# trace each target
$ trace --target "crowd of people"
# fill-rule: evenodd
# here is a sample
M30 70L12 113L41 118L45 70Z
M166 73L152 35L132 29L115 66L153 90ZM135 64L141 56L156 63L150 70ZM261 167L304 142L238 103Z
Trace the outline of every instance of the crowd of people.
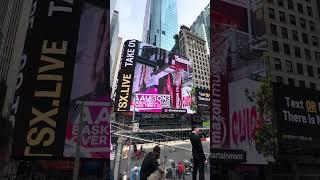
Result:
M161 148L158 145L154 147L152 152L150 152L144 156L144 158L140 168L137 163L131 170L129 176L124 172L122 175L122 180L157 180L176 179L180 180L185 179L186 175L189 175L192 171L192 179L197 180L197 176L199 173L199 180L205 180L204 169L205 171L205 164L207 163L202 144L201 142L201 138L199 134L199 128L196 127L192 127L192 132L190 136L190 140L192 145L192 158L190 161L186 160L176 162L173 160L169 160L168 164L165 159L164 163L160 161ZM133 145L134 152L138 152L136 144Z

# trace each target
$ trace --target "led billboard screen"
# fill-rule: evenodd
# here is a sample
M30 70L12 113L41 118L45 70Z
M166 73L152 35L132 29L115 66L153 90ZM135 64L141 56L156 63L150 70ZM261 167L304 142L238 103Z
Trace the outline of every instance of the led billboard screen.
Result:
M134 93L136 102L135 107L135 112L153 112L158 113L162 112L162 108L186 109L189 114L194 112L190 109L191 103L192 73L192 68L190 60L171 53L171 52L134 40L127 40L124 44L121 67L118 78L119 77L116 90L115 106L114 110L118 112L124 112L133 111L134 101Z
M225 0L216 0L212 2L211 15L211 30L212 34L211 39L212 44L211 51L210 75L211 87L210 100L211 104L210 141L212 154L216 149L235 150L243 150L246 154L246 164L266 164L273 160L273 156L264 148L265 144L260 139L266 131L265 127L269 127L271 123L270 118L263 113L273 110L268 106L269 101L263 102L259 101L258 93L264 93L265 87L267 83L263 81L267 78L266 77L263 54L266 43L264 28L263 16L259 16L264 13L261 8L261 4L253 3L251 9L246 4L247 1ZM259 107L261 103L265 103L268 108L263 110ZM249 20L248 12L254 15ZM250 39L252 44L248 43Z
M292 87L278 84L274 84L273 89L275 105L277 125L278 130L279 134L279 142L283 145L288 144L291 146L282 146L285 147L299 147L306 150L308 146L309 147L316 146L320 141L320 136L319 132L320 128L320 92L311 89ZM282 151L290 151L290 148L284 149L283 147Z
M109 81L107 69L109 70L108 64L109 44L109 20L108 13L105 7L106 1L93 1L89 0L82 3L82 10L80 15L80 19L78 37L73 76L72 86L68 116L66 127L64 150L64 157L75 157L76 147L80 130L80 119L82 119L83 125L80 140L81 143L80 158L110 159L110 126L111 102L110 95L108 91ZM83 106L79 105L79 101L84 101L87 103ZM80 117L82 107L82 117Z

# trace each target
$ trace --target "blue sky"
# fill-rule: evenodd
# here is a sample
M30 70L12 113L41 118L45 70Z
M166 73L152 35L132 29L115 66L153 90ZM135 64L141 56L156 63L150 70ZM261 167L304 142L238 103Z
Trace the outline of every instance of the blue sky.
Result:
M141 40L142 36L142 32L144 19L146 0L118 0L116 5L115 10L119 11L119 36L123 38L124 40L129 39L134 39ZM190 26L200 13L205 7L205 6L209 4L210 0L177 0L177 4L178 24L179 28L182 24Z

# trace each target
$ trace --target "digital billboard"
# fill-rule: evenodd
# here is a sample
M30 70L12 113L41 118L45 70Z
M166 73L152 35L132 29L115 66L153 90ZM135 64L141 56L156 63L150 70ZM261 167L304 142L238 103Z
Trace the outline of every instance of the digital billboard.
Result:
M191 103L192 73L191 61L189 59L181 57L170 52L148 44L142 43L136 40L127 40L124 44L122 55L121 69L119 71L119 77L116 90L115 103L114 110L117 112L125 112L132 111L135 104L135 112L153 112L158 113L162 112L162 108L182 109L186 109L188 114L194 112L190 109ZM134 98L136 102L134 104Z
M74 64L74 53L76 46L79 18L80 20L79 10L79 1L77 0L59 3L47 0L33 0L27 30L26 36L17 82L10 120L14 124L13 151L13 156L18 158L27 157L54 157L62 157L64 148L64 139L70 92L71 93L72 75Z
M108 73L109 67L109 23L109 14L105 7L106 1L86 0L81 5L81 10L77 46L75 57L72 86L68 116L66 127L64 150L64 157L74 157L75 155L78 136L80 132L80 121L82 118L82 133L80 137L80 158L110 159L110 146L111 142L110 129L110 116L112 107L111 104ZM81 101L86 104L80 105ZM80 116L82 110L82 117Z
M211 15L211 39L212 45L211 52L210 75L210 100L211 110L210 133L211 153L223 150L228 151L232 150L236 151L240 150L246 153L246 161L241 163L252 164L267 164L274 161L273 154L270 154L269 150L265 150L265 144L260 140L264 132L266 132L265 127L269 127L271 120L264 112L271 112L271 107L265 110L259 106L262 103L266 103L266 108L269 102L261 102L258 96L265 88L266 70L264 64L264 46L266 43L265 35L262 30L264 27L263 19L259 15L263 13L256 3L249 10L246 1L226 0L216 0L212 2ZM248 16L248 13L255 14L255 16ZM234 163L240 163L235 160Z
M197 107L197 111L205 110L209 110L210 106L210 90L208 90L200 88L196 88L195 100L196 100Z
M275 83L273 86L276 116L277 127L279 134L279 141L281 145L289 144L291 148L292 146L299 147L305 150L309 147L319 144L320 140L320 136L319 132L320 128L320 92L315 90L310 89L293 87L277 84ZM282 149L280 150L290 151L289 147L288 149Z

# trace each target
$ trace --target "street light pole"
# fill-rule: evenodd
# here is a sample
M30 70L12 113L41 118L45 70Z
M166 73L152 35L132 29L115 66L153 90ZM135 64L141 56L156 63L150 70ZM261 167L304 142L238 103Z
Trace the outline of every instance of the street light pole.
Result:
M80 104L80 115L78 136L75 155L75 159L73 175L73 180L78 180L79 167L80 159L80 154L81 138L82 131L83 125L82 127L83 119L83 102L79 102Z
M135 115L136 99L136 95L137 94L133 93L133 110L132 123L131 121L132 127L131 132L131 136L133 136L133 129L135 128L133 128L135 120ZM131 156L132 146L131 148L132 144L132 138L130 138L129 148L129 152L127 158L128 156L128 160L127 171L128 171L127 175L130 176L130 170Z

